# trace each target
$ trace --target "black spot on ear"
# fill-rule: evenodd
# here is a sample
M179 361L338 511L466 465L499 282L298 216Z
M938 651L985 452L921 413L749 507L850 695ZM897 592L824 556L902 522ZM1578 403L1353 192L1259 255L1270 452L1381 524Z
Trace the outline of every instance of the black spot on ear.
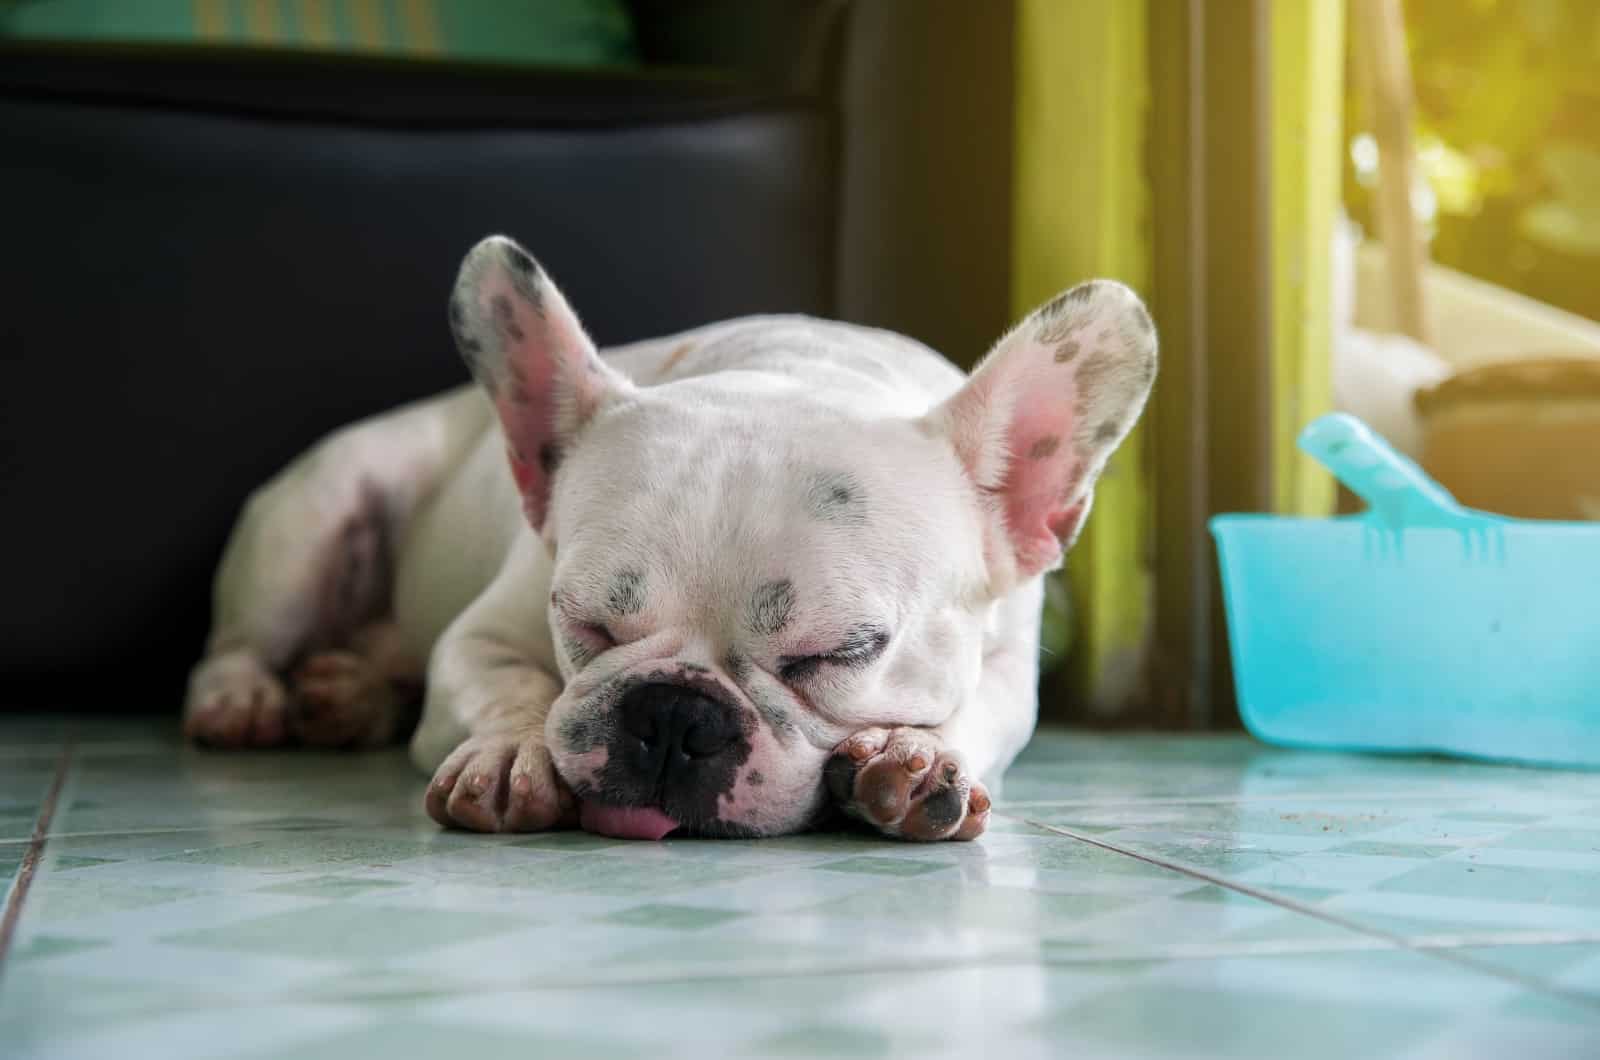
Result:
M1080 323L1083 309L1095 296L1100 281L1090 281L1078 285L1059 295L1040 309L1035 316L1041 326L1037 340L1047 345L1063 341Z
M753 787L759 787L764 785L765 779L763 774L758 770L752 770L747 774L746 779L747 783Z
M644 573L632 568L619 571L614 576L609 587L607 601L609 609L617 615L632 615L641 610L644 605Z
M866 511L863 490L854 476L846 472L823 472L814 477L807 489L806 504L808 512L813 516L824 521L848 525L865 525Z
M458 352L474 376L493 390L494 381L479 373L479 364L483 348L481 343L469 333L466 323L466 313L458 295L452 295L448 305L449 324Z
M1089 281L1075 286L1059 295L1045 307L1045 315L1054 316L1070 308L1084 305L1093 298L1099 285L1099 281Z
M540 467L547 476L553 475L559 467L565 455L560 445L554 442L547 442L540 446L538 457Z
M1054 361L1059 364L1069 363L1080 353L1080 346L1078 342L1073 340L1067 340L1057 347L1054 357Z
M1103 444L1116 438L1120 432L1120 427L1115 421L1107 421L1097 428L1093 438L1097 444Z
M544 317L544 274L538 263L518 245L512 244L505 247L505 258L513 285L537 315Z
M507 247L507 260L512 269L524 276L531 276L539 272L539 267L532 257L519 246L512 244Z
M783 579L765 583L757 588L750 601L747 616L750 627L760 635L773 635L785 628L790 620L795 600L794 588L791 580Z
M1040 438L1033 443L1028 452L1028 458L1032 460L1041 460L1050 457L1059 450L1061 439L1055 435L1048 435Z
M491 297L491 309L496 326L503 335L512 342L523 342L525 335L515 318L514 308L509 297L501 293Z
M1104 350L1098 350L1083 361L1076 370L1076 394L1075 410L1080 417L1086 415L1094 402L1103 397L1104 392L1118 374L1119 366L1114 355Z

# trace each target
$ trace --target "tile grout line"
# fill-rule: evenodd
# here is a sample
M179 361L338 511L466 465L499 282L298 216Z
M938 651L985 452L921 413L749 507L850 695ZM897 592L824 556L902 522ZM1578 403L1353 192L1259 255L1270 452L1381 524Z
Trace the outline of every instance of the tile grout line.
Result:
M0 979L4 976L13 939L29 889L48 840L49 828L68 773L73 753L73 744L70 736L63 741L54 776L39 810L32 836L19 866L0 921Z
M1382 940L1409 952L1428 956L1544 994L1557 996L1586 1007L1600 1009L1600 996L1566 988L1442 947L1417 947L1404 935L1366 924L1274 892L1173 860L1150 854L1065 828L1023 818L1013 818L1035 827L1121 855L1188 876L1366 936Z

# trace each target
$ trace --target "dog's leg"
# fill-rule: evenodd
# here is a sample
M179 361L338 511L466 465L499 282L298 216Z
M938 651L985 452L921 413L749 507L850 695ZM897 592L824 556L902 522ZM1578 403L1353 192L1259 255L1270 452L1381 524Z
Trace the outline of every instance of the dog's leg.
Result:
M392 621L382 620L366 627L352 636L347 649L322 650L309 655L294 671L287 716L290 735L301 745L323 747L374 747L393 743L408 736L418 722L425 668L400 629Z
M1043 583L1034 582L1001 601L996 630L987 649L977 689L947 720L935 727L872 728L858 732L838 746L826 769L830 792L842 809L893 836L916 840L973 840L987 827L991 801L990 788L1028 740L1037 719L1037 651Z
M487 410L475 393L465 389L343 429L328 437L250 497L227 545L214 587L213 625L204 657L191 674L185 713L185 733L196 741L218 747L272 746L290 739L289 698L282 676L319 651L348 647L357 632L388 617L393 569L392 547L415 505L430 492L443 471L487 424Z
M426 810L440 824L487 832L535 831L576 824L576 803L571 793L559 779L546 746L544 730L549 708L564 687L549 652L548 621L544 606L549 594L549 562L538 540L529 535L519 540L500 575L441 637L429 661L424 716L410 746L414 763L434 775L426 793Z

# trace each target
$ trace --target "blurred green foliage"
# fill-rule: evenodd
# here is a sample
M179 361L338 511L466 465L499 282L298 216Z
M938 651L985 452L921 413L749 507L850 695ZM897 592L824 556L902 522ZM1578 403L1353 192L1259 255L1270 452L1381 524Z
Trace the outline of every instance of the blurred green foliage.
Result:
M1428 186L1417 195L1419 212L1429 224L1434 260L1594 319L1600 319L1600 0L1410 0L1405 9L1417 104L1419 169ZM1362 141L1365 122L1352 78L1347 108L1352 145L1346 168L1346 198L1352 213L1370 229L1370 190L1374 174L1369 144Z

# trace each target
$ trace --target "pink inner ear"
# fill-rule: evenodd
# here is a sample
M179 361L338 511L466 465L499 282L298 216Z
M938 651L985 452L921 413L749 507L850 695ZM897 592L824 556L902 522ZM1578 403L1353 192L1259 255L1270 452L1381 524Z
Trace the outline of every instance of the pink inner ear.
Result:
M563 456L563 437L591 414L599 401L599 364L591 343L553 284L544 283L542 310L531 304L502 273L486 277L478 293L480 311L492 322L504 349L505 373L493 389L493 398L507 441L509 462L529 520L535 528L541 528L548 512L551 479Z
M1005 515L1019 567L1031 574L1054 566L1063 547L1075 537L1083 515L1081 492L1084 472L1082 458L1073 445L1075 384L1062 387L1058 384L1052 390L1045 387L1025 387L1006 434L1010 456L1003 484Z

